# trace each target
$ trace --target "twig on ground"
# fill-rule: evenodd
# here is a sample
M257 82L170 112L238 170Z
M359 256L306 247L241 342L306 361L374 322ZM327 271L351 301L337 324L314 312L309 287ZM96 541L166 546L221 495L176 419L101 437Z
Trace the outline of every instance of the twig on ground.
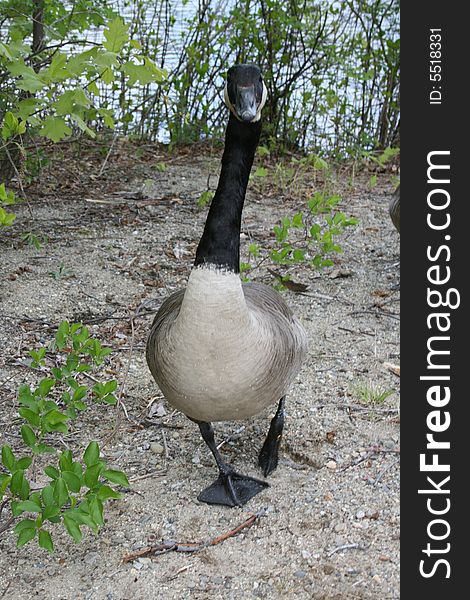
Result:
M251 527L259 517L265 515L265 509L252 515L238 526L231 530L214 538L201 542L184 542L164 541L160 544L149 546L132 553L128 554L123 557L123 562L127 563L141 557L152 556L157 556L171 551L180 552L198 552L206 548L219 544L227 539L236 535L244 529Z
M225 444L230 442L231 441L239 434L243 431L245 430L245 426L242 426L239 428L234 432L226 438L219 443L217 447L218 450L222 448Z
M372 485L375 486L380 482L386 472L393 468L395 465L399 463L399 459L397 458L388 465L379 473L377 477L374 481Z
M361 457L355 461L341 468L338 472L343 472L351 468L353 468L359 465L367 460L372 457L373 453L372 452L368 452L364 457Z
M139 476L131 477L129 480L130 484L131 483L153 477L154 476L163 476L167 474L168 470L165 468L166 469L156 470Z
M130 364L131 364L134 346L135 335L134 318L135 315L131 314L130 316L131 334L131 338L129 346L129 351L127 365L117 399L117 405L116 403L117 412L114 426L112 431L103 444L103 448L110 443L116 434L121 424L121 414L120 409L124 412L126 419L130 421L126 407L122 400L126 386L130 370Z
M178 575L186 571L192 567L193 566L192 564L188 564L188 565L182 567L175 572L172 576L167 579L167 581L171 581L177 578Z
M164 430L163 428L161 429L163 444L164 448L165 460L167 462L169 458L168 446L167 444L166 435Z
M0 598L3 598L10 587L12 582L12 580L9 580L7 584L3 591L2 592L0 596Z
M326 555L330 557L337 552L344 550L352 549L365 550L365 548L357 543L354 543L350 544L346 544L339 546L335 548Z
M397 408L384 408L371 406L367 407L358 405L346 404L340 404L336 405L330 404L325 404L320 407L329 406L334 406L339 409L348 410L367 412L375 412L392 413L396 413L401 411Z
M2 382L0 384L0 388L1 388L14 378L17 375L15 374L12 375Z
M400 448L399 446L392 448L386 448L379 446L372 446L365 449L367 452L374 453L391 453L400 454Z
M98 175L98 179L103 173L105 168L113 149L117 138L117 134L113 135L113 139L110 147L103 162L99 172Z
M1 534L10 528L13 523L14 523L15 519L15 517L11 517L1 525L0 526L0 534Z
M353 311L347 314L347 316L353 316L367 314L371 314L377 317L385 316L396 320L400 320L400 319L399 315L382 310L381 311L367 310L360 310L356 311Z

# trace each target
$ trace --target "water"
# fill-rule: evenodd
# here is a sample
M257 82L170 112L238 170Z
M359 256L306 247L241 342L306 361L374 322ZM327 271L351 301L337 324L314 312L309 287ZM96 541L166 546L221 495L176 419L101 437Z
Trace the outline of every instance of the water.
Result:
M133 39L139 41L150 57L169 74L167 83L163 85L154 84L122 90L119 78L115 87L99 82L100 96L92 98L98 108L110 108L114 114L119 133L140 135L163 142L168 142L173 138L191 141L217 132L226 119L222 101L223 73L234 61L239 48L228 48L232 33L227 27L227 40L223 39L224 31L210 30L204 34L213 37L211 52L201 60L208 61L208 73L204 76L195 74L193 80L180 86L187 72L188 49L194 29L190 25L190 21L201 12L205 0L140 0L116 0L111 4L115 11L123 16L130 27ZM370 139L376 135L378 119L384 98L384 90L368 85L366 90L371 96L370 123L364 123L360 116L363 96L362 82L347 73L351 68L344 56L339 56L337 63L324 68L313 63L297 82L283 113L288 121L285 131L280 126L277 134L281 137L297 128L300 133L297 137L303 147L327 150L355 145L368 145L358 138L364 128ZM219 17L228 13L241 0L206 0ZM80 36L91 42L102 42L104 29L91 29ZM286 77L286 66L278 62L276 76ZM338 16L328 13L327 26L331 27ZM305 104L305 93L312 94L312 105ZM392 117L397 121L399 115L396 110ZM360 62L363 58L359 55L354 58ZM206 49L198 48L204 56ZM84 50L80 44L76 51ZM353 27L349 34L356 34ZM316 75L320 83L312 79ZM351 23L357 28L357 21ZM126 117L133 119L126 123Z

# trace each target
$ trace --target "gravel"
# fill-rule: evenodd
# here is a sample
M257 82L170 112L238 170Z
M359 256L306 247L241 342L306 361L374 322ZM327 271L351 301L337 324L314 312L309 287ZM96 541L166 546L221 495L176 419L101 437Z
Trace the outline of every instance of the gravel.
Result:
M305 294L286 293L286 298L307 329L310 340L309 355L287 398L287 423L278 468L269 479L270 487L242 508L213 507L197 502L197 493L216 476L213 460L193 424L166 404L145 365L144 346L152 315L166 295L184 285L206 214L195 206L195 199L217 175L218 160L205 155L170 162L166 173L155 173L151 164L136 161L135 169L121 153L107 167L104 180L91 180L68 195L61 182L52 178L47 193L31 202L35 230L45 232L50 240L39 252L19 240L28 214L26 205L19 205L17 224L0 240L1 264L0 403L0 443L19 444L15 393L20 382L36 380L36 374L23 366L28 350L50 340L48 325L62 320L111 314L116 319L96 322L90 329L114 349L108 369L125 387L123 398L128 417L121 415L121 428L104 450L109 465L127 472L133 488L106 506L106 522L97 536L87 531L78 546L63 532L53 530L56 551L52 556L31 543L18 550L12 529L0 534L0 597L11 598L122 600L126 598L212 599L283 598L293 596L302 600L399 599L399 378L386 367L386 363L399 364L399 237L388 218L388 202L392 186L388 176L379 174L377 188L369 189L366 177L337 182L344 200L342 210L359 218L361 223L340 240L345 252L337 257L334 277L299 266L292 270L292 278L309 286ZM219 423L215 429L225 457L241 471L260 478L255 460L273 412L269 410L244 423ZM250 189L243 221L243 232L261 244L278 218L302 209L302 202L267 193L263 197ZM226 533L260 510L263 516L238 535L194 554L173 552L123 563L123 555L165 540L201 542ZM93 404L66 443L83 450L90 439L105 440L114 427L114 409ZM364 403L358 390L365 387L394 391L380 403ZM136 190L145 179L153 179L153 187L142 200L123 195ZM258 281L273 283L264 265L253 274ZM55 278L51 275L62 262L70 274ZM139 309L132 334L127 314Z

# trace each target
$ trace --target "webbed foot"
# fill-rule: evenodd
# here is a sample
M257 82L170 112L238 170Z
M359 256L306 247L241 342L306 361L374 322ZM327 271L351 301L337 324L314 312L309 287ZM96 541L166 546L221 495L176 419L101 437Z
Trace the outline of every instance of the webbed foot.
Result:
M242 506L258 493L269 487L268 483L248 476L244 476L234 471L230 471L226 473L220 472L219 477L199 494L198 500L210 504L215 504L224 505L232 507L237 506Z

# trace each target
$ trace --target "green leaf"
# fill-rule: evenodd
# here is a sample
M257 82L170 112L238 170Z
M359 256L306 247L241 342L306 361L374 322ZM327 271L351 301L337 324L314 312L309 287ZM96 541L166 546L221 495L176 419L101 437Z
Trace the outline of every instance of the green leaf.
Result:
M63 375L62 371L60 368L56 367L53 367L52 366L51 371L56 380L59 381L62 379Z
M268 175L268 171L267 168L263 167L258 167L253 174L256 177L265 177Z
M25 478L22 470L17 470L12 476L10 484L10 488L13 494L19 496L21 500L25 500L29 497L30 487L28 482Z
M42 512L42 508L40 504L39 505L31 500L25 500L17 504L17 509L22 512L29 512L38 513Z
M13 56L10 52L10 50L8 46L3 43L0 42L0 56L2 56L8 60L8 61L12 61L13 60Z
M98 462L100 453L99 446L96 441L91 441L84 452L83 459L87 467L94 465Z
M46 485L41 492L41 496L43 503L46 507L51 506L56 506L55 500L54 497L54 490L52 486L53 485Z
M199 208L203 208L210 203L212 199L214 196L214 192L210 190L207 190L201 194L196 203Z
M49 551L49 552L53 552L53 548L54 549L52 540L51 536L49 532L43 529L40 529L38 533L38 540L39 546Z
M35 529L36 527L35 521L30 519L26 518L22 520L15 526L14 531L17 535L18 534L25 529L31 529L31 528Z
M5 445L2 448L2 463L6 469L10 472L14 471L16 467L16 461L13 452L9 446Z
M82 538L82 534L79 525L71 518L69 514L65 514L63 519L64 525L69 535L73 538L76 543L80 542Z
M50 81L58 82L65 79L70 75L68 71L64 68L67 62L67 54L59 52L54 53L49 68L42 72L42 77Z
M33 527L29 527L22 529L18 536L17 543L17 547L21 547L23 546L30 541L36 536L36 528L35 526Z
M29 468L29 467L32 463L32 457L28 456L26 456L19 459L18 458L17 464L17 468L23 470L25 470Z
M22 60L11 63L8 67L11 73L16 76L20 76L16 84L18 88L27 92L34 93L41 90L45 87L45 83L32 67L26 66Z
M60 473L57 468L54 467L50 465L48 465L44 470L45 474L49 476L52 479L57 479L60 477Z
M96 137L96 133L90 128L88 126L85 122L80 116L75 113L72 113L72 117L75 122L81 130L88 134L90 137L94 138Z
M66 321L62 321L59 326L56 334L55 339L58 349L61 350L65 347L69 333L70 329L69 323Z
M11 476L3 473L0 473L0 500L2 499L5 492L11 480Z
M29 407L30 408L37 406L37 401L34 397L30 388L27 384L23 384L19 386L18 399L19 403Z
M103 118L104 124L105 126L110 128L112 129L114 128L114 124L113 113L111 109L102 108L98 108L97 113ZM99 90L97 89L98 93L95 95L99 95ZM91 93L91 89L89 87L90 91Z
M124 472L117 470L107 469L101 472L101 476L111 482L120 485L124 487L130 487L128 479Z
M98 481L100 474L103 469L103 463L98 463L92 465L87 468L84 474L84 481L86 486L90 489L94 488Z
M19 122L16 116L10 111L7 111L3 119L2 133L2 137L5 141L9 139L14 137L18 132Z
M17 218L16 217L15 213L8 212L6 211L1 207L0 208L0 224L3 226L11 226L15 220Z
M150 70L144 65L140 65L136 64L132 61L128 61L123 65L122 69L125 74L129 77L128 81L128 85L133 87L138 81L140 85L146 85L154 81L154 77Z
M72 134L71 128L67 126L63 118L50 116L45 119L45 120L41 129L39 132L39 134L53 141L53 142L57 142Z
M20 416L24 418L28 423L34 427L39 427L40 423L40 417L35 411L28 408L22 407L18 411Z
M88 502L86 501L81 503L79 507L75 509L67 511L68 517L74 521L79 525L84 524L91 528L94 532L98 532L98 527L92 518L88 511Z
M59 423L63 423L67 421L68 419L67 415L66 415L58 410L55 409L50 411L45 415L44 420L47 425L55 425Z
M87 394L88 388L85 386L80 386L75 389L75 390L72 397L72 401L75 402L82 400Z
M44 520L49 520L53 519L59 515L60 514L60 510L58 506L54 504L48 504L43 510L42 515Z
M122 494L114 490L110 487L105 485L102 485L99 489L97 493L97 497L102 501L105 501L110 498L117 499L121 498Z
M108 51L117 53L120 52L129 39L128 30L128 26L124 22L121 17L116 17L114 20L109 22L107 27L104 31L104 40L103 45Z
M21 428L21 435L23 440L27 446L31 448L35 446L36 444L36 436L32 429L27 425L23 425ZM27 410L29 409L25 409L23 410Z
M301 228L304 226L303 219L303 215L300 211L299 213L296 213L292 219L292 226L296 228Z
M81 479L76 474L71 471L62 471L62 477L65 481L69 490L72 492L77 493L81 490Z
M54 499L60 508L65 505L70 499L68 493L66 484L64 480L60 477L54 481L52 485L54 490Z
M90 515L93 520L97 525L101 525L104 523L103 514L103 502L96 497L92 497L89 501L89 509Z
M73 469L73 461L72 452L69 450L65 450L67 451L62 452L59 458L59 464L61 471L72 471Z

